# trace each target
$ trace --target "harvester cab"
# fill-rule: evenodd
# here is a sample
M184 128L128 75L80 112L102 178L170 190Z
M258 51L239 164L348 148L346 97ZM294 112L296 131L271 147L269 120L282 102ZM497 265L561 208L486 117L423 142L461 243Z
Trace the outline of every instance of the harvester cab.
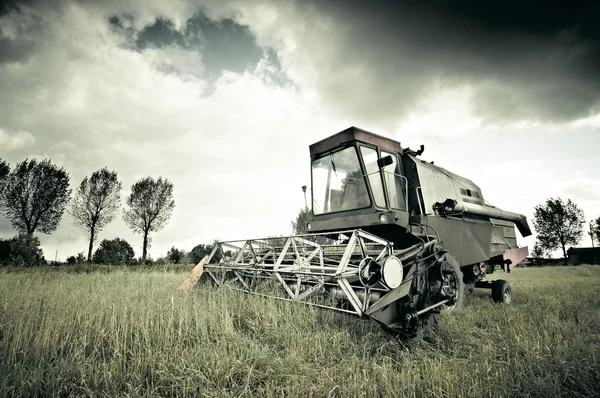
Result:
M306 227L310 232L322 232L358 228L372 233L394 243L395 248L402 249L413 245L421 240L440 239L445 243L445 247L462 266L487 262L491 265L508 265L508 271L528 255L526 248L518 249L514 225L518 228L523 236L530 236L531 232L526 219L523 215L510 212L485 204L481 189L470 180L450 172L436 165L420 160L417 156L424 152L424 146L418 151L402 148L399 142L352 127L310 146L312 177L312 211Z
M492 298L498 302L510 302L512 292L507 281L486 282L485 277L499 266L508 272L528 255L527 247L517 247L515 225L524 237L531 234L526 217L485 204L480 188L471 181L418 158L425 148L414 151L402 148L399 142L352 127L310 146L312 210L309 214L305 235L223 242L217 242L210 256L189 277L200 276L219 286L228 285L246 292L313 305L372 319L386 329L411 336L420 328L434 324L441 311L461 307L465 295L476 287L492 289ZM280 290L265 289L265 282L274 283Z

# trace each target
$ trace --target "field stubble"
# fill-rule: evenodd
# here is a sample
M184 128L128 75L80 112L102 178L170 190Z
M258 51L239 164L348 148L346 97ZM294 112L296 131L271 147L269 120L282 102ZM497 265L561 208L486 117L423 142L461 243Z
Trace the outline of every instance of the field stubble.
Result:
M58 271L30 270L19 272L0 272L0 396L249 396L470 396L599 396L600 376L600 266L517 269L512 274L492 274L512 281L514 296L511 306L493 304L486 291L467 298L466 308L443 315L438 328L409 341L399 341L369 321L303 305L251 296L235 291L201 286L188 295L174 290L183 279L186 272L131 272L127 270L81 274Z

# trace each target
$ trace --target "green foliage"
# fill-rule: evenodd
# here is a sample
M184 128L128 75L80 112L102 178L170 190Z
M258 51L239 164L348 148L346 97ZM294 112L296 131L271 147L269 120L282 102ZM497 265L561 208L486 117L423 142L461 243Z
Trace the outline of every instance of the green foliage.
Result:
M557 249L562 249L564 258L567 258L566 246L577 244L582 238L585 219L583 212L578 206L569 199L566 203L560 198L549 198L544 205L539 205L535 207L533 223L536 231L536 244L545 250L550 251Z
M214 242L210 244L199 244L192 249L188 254L188 261L194 264L198 264L205 256L209 256L212 252L215 246L216 241L212 241ZM211 262L216 262L220 261L223 257L221 251L217 251L211 260ZM231 250L225 250L225 255L229 258L232 254Z
M119 238L109 240L105 239L101 242L99 247L94 254L93 259L94 263L98 264L119 265L128 265L134 263L134 250L128 242Z
M300 235L308 233L306 226L308 222L308 217L311 209L306 208L302 208L298 213L295 220L291 222L293 234Z
M173 246L167 253L167 257L172 264L180 264L182 260L185 256L185 251L178 249Z
M124 214L124 221L133 232L143 234L143 251L141 261L145 263L147 256L147 249L149 241L149 233L158 231L163 228L171 216L173 210L175 205L173 198L173 183L168 180L161 177L155 180L151 177L147 177L138 181L132 185L131 192L126 201L128 208Z
M536 243L533 248L531 254L534 258L541 258L545 257L546 253L546 251L543 247Z
M1 184L3 180L7 177L10 172L10 167L8 163L4 160L0 158L0 184Z
M86 258L83 252L80 252L76 255L78 256L71 256L67 257L66 261L68 265L82 264L86 262Z
M590 233L592 234L593 238L597 244L597 246L600 246L600 217L598 217L590 223Z
M75 224L83 228L90 236L87 259L89 261L91 260L93 248L93 244L99 232L114 219L115 213L120 206L120 193L122 185L115 171L109 171L106 167L92 173L90 179L86 176L80 184L71 203L71 213L74 219Z
M61 219L71 192L69 188L69 174L62 168L58 168L47 159L40 161L34 159L21 162L11 171L5 179L4 187L4 193L2 197L4 213L15 229L22 233L30 235L39 230L43 233L50 234L56 229Z
M30 235L21 234L9 239L0 239L0 265L23 266L28 267L42 265L46 264L40 245L39 238Z
M282 248L285 244L288 239L288 237L282 236L270 236L262 240L264 241L269 245L276 248Z
M190 262L194 264L198 264L204 257L210 255L215 245L211 245L199 244L193 248L189 253L189 258Z
M7 162L0 158L0 212L2 212L3 202L2 197L4 193L4 185L6 178L10 172L10 167Z
M307 223L310 222L310 216L311 210L307 208L301 208L297 215L295 220L291 222L292 228L292 233L296 235L303 235L312 233L307 228ZM305 239L321 244L330 244L333 242L331 240L321 235L315 235L311 236L307 236Z
M3 333L0 348L0 396L163 396L352 397L356 396L377 397L574 397L597 396L600 383L600 314L598 310L599 267L586 266L518 269L501 277L512 281L514 302L507 306L494 304L486 291L468 298L465 309L443 314L437 329L409 341L398 340L371 321L295 303L265 299L224 288L212 288L203 284L188 295L173 290L188 274L190 267L180 267L178 272L148 272L149 267L123 268L89 265L75 266L0 273L0 327Z

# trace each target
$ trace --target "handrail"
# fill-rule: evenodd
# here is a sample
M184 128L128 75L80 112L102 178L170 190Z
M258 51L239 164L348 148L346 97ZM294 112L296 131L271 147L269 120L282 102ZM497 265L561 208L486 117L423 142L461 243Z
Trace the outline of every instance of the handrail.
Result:
M373 174L378 173L387 173L401 178L405 181L403 192L405 200L405 211L408 211L408 181L406 177L402 175L380 169L363 175L363 177L367 177ZM388 211L391 211L391 207L389 197L389 188L385 182L385 180L381 174L382 179L382 183L384 183L386 187L387 198L388 206Z

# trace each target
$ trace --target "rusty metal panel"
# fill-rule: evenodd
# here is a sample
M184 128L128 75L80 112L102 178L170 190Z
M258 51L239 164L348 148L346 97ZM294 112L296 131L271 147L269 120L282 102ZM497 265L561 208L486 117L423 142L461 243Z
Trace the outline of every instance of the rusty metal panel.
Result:
M204 266L208 260L209 256L205 256L194 268L192 271L178 287L177 289L183 291L187 292L194 288L200 279L204 271Z
M504 253L503 256L505 263L510 260L509 268L511 269L523 261L529 254L528 248L526 245L525 247L517 248L511 250Z

